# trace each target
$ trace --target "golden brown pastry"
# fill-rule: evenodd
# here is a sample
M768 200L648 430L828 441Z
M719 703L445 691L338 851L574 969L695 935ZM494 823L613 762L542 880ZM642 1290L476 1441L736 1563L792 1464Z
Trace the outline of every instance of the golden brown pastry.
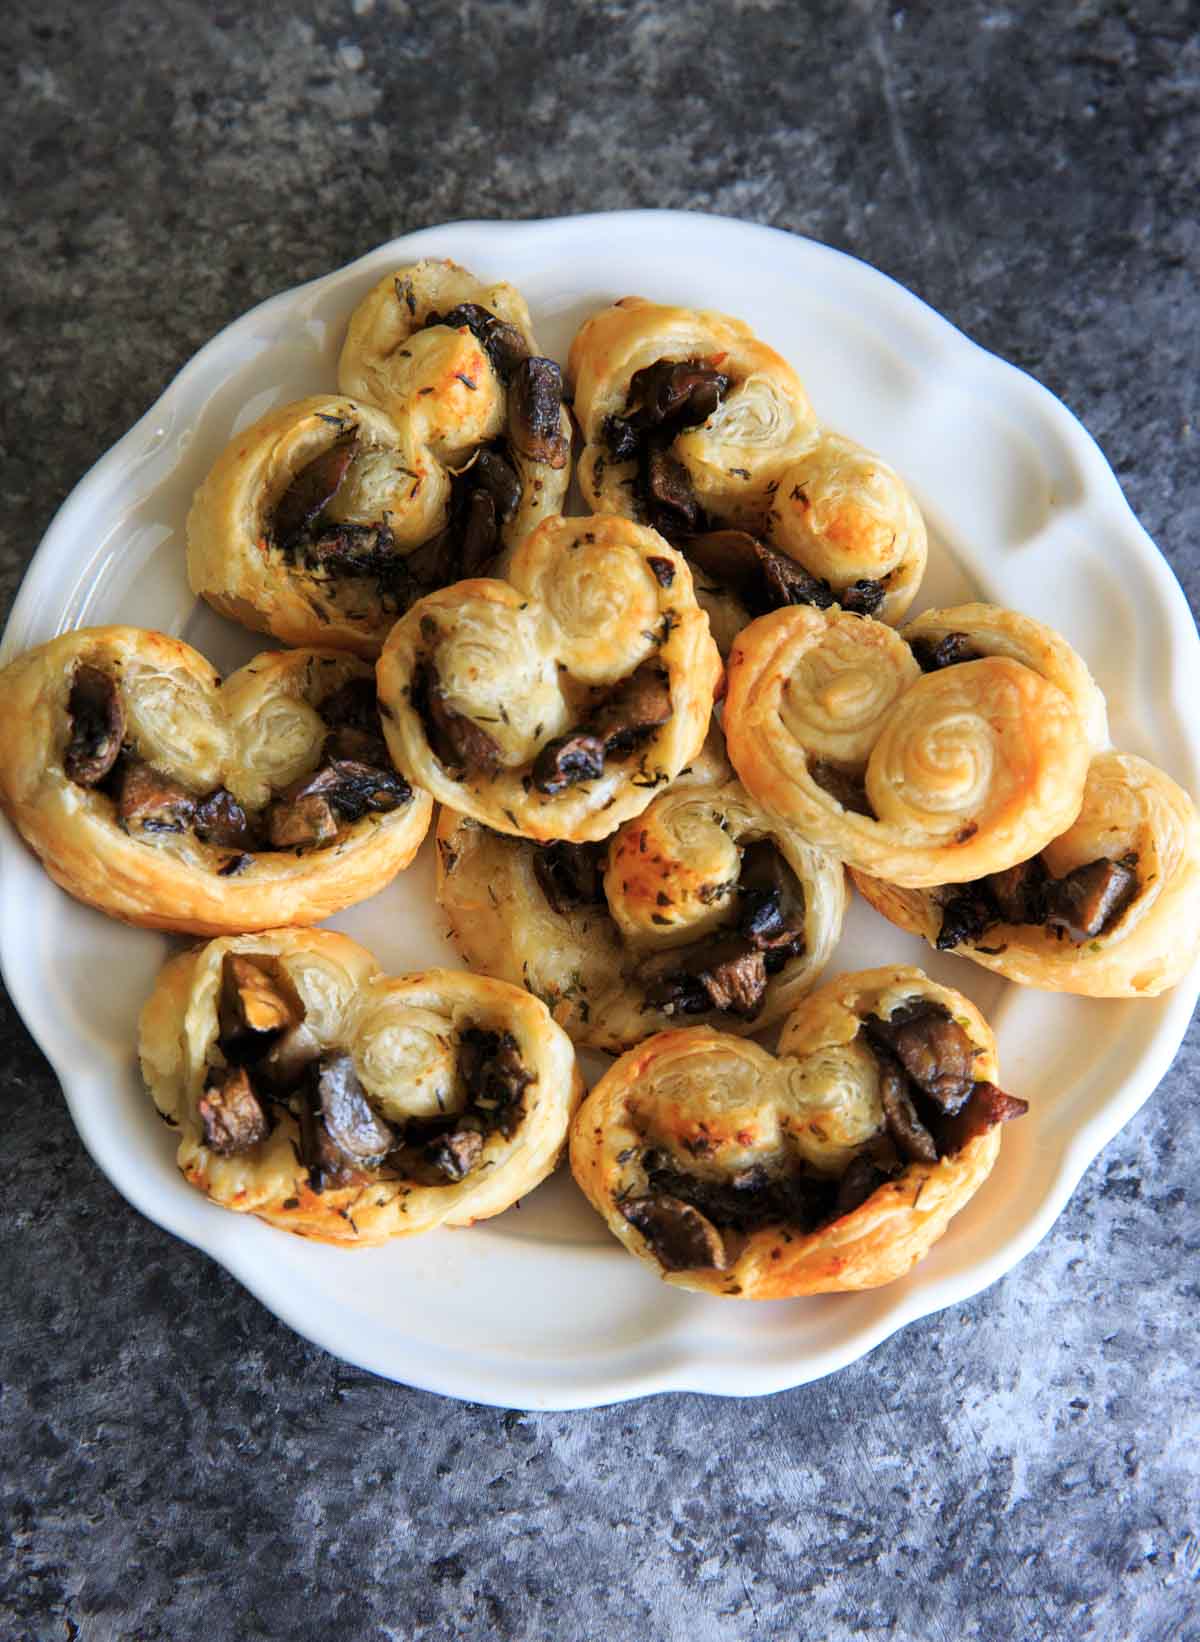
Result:
M187 644L159 632L118 626L75 630L27 653L0 672L0 803L54 880L78 899L126 922L159 929L208 934L318 921L375 893L411 861L428 828L433 802L396 774L382 740L371 667L346 652L307 650L261 654L222 683L209 662Z
M547 518L506 562L507 581L475 578L424 598L392 629L378 664L379 693L388 742L397 766L441 801L498 831L534 838L584 842L603 838L646 808L657 788L673 780L699 751L707 730L721 668L686 562L654 532L612 514L588 518Z
M483 284L449 262L422 262L384 278L354 313L340 363L340 394L315 396L274 409L232 440L196 494L188 521L188 569L192 588L226 616L294 644L335 645L373 659L392 623L417 597L480 571L502 548L515 546L541 519L560 510L569 482L570 427L558 365L538 356L526 306L512 286Z
M981 881L932 890L906 890L856 871L854 880L864 897L893 923L923 937L940 950L951 950L1024 985L1096 997L1153 997L1176 985L1200 955L1200 824L1191 798L1158 768L1139 758L1108 751L1091 761L1079 816L1071 827L1031 859Z
M159 1112L179 1130L178 1165L188 1181L221 1206L257 1215L275 1226L326 1242L363 1246L443 1225L466 1225L501 1212L544 1180L562 1155L569 1120L583 1089L570 1042L537 1000L504 983L441 968L401 977L384 977L370 953L340 933L286 929L216 940L167 963L140 1017L140 1053L144 1077Z
M575 409L586 442L579 466L580 485L590 505L650 524L686 553L696 570L698 593L723 654L750 618L791 603L841 606L894 623L906 613L923 575L928 550L924 522L910 493L892 467L848 438L820 429L803 388L791 367L739 319L628 298L590 317L577 335L569 356Z
M457 947L472 968L525 986L544 1001L577 1044L616 1053L678 1021L702 1021L742 1035L780 1020L816 982L839 938L847 898L842 863L807 844L797 831L760 811L733 776L716 730L696 763L607 842L543 845L495 832L445 807L438 821L438 897Z
M842 976L804 1000L785 1023L777 1058L756 1044L702 1027L664 1032L623 1055L596 1085L572 1124L570 1154L575 1179L618 1239L670 1284L724 1296L769 1299L877 1287L903 1275L923 1256L989 1175L1000 1148L999 1124L1026 1111L1026 1103L1000 1091L994 1035L971 1001L913 968L893 967Z
M1104 701L1081 661L1058 634L1029 618L989 605L971 604L925 614L901 633L869 618L796 606L761 617L740 635L730 657L724 724L730 758L749 794L849 864L908 888L960 883L1011 867L1065 832L1079 812L1090 755L1105 732Z

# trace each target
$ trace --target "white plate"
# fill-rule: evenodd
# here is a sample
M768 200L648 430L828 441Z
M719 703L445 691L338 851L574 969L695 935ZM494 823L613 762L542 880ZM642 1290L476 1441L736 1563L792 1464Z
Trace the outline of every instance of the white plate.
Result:
M633 212L523 224L461 223L397 239L341 271L265 302L205 346L146 415L76 488L48 530L10 616L3 659L76 625L120 620L181 634L227 670L263 646L191 599L184 571L183 519L193 490L232 433L280 401L331 388L346 316L389 268L423 256L451 256L484 277L513 280L529 299L542 346L560 361L584 316L625 293L736 312L796 364L824 421L882 452L909 478L930 525L932 554L921 606L977 593L1053 622L1080 649L1108 696L1115 744L1150 757L1196 791L1200 743L1187 711L1200 699L1200 644L1178 583L1129 510L1104 458L1071 413L1029 377L981 350L897 284L844 254L774 230L693 214ZM155 1120L135 1066L135 1019L170 943L87 912L56 889L8 829L0 837L0 963L15 1004L60 1077L82 1140L121 1192L150 1218L213 1255L285 1322L332 1352L391 1379L477 1401L533 1408L573 1408L672 1389L755 1395L810 1381L855 1360L906 1322L978 1292L1031 1250L1059 1213L1086 1165L1156 1087L1182 1038L1200 986L1188 981L1159 1002L1098 1002L1017 990L964 960L934 955L857 903L831 972L894 960L916 961L976 999L997 1028L1006 1087L1031 1099L1031 1115L1007 1130L997 1171L909 1278L877 1292L751 1306L684 1294L659 1283L615 1244L564 1172L499 1220L352 1254L307 1243L211 1206L175 1173L172 1134ZM333 922L368 945L393 973L454 958L437 925L429 850L383 894Z

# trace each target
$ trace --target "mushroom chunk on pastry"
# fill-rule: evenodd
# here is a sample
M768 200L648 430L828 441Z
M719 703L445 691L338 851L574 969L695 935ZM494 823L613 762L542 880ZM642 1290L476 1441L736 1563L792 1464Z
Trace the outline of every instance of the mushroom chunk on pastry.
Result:
M71 631L17 659L0 672L0 719L6 726L6 757L0 761L0 803L56 882L79 899L129 923L199 935L317 921L372 894L410 862L428 826L433 803L395 771L384 739L371 666L344 651L302 650L261 654L223 682L199 652L167 635L128 626Z
M781 1018L817 980L840 933L846 895L844 870L838 861L809 845L802 835L753 804L724 759L719 730L713 729L705 749L675 783L657 794L643 815L622 825L607 843L536 842L498 833L457 812L443 809L438 828L438 897L457 947L470 966L525 986L544 1000L577 1043L616 1052L675 1022L707 1021L729 1032L750 1032Z
M563 1154L569 1120L584 1090L570 1042L538 1000L503 982L447 969L389 978L357 943L331 931L285 929L217 940L169 961L142 1013L139 1044L144 1076L156 1106L178 1131L178 1164L186 1179L218 1204L307 1237L340 1244L367 1244L498 1214L545 1179Z
M846 975L810 995L788 1016L775 1057L754 1043L700 1026L660 1033L623 1055L592 1090L571 1126L571 1167L582 1190L629 1252L671 1284L724 1296L766 1299L875 1287L900 1277L929 1249L990 1173L1000 1150L1000 1125L1025 1113L1027 1103L1000 1090L994 1037L973 1003L911 968L897 967Z

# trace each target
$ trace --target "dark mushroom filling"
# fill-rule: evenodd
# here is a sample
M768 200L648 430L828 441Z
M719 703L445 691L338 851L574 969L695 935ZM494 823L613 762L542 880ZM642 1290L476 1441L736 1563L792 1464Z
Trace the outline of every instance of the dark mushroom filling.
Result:
M598 844L578 844L556 841L534 849L533 870L537 884L554 912L562 916L581 907L605 906L603 879L608 846L606 842Z
M973 648L968 635L962 632L951 632L939 640L919 637L911 641L910 648L922 671L928 673L967 661L981 659L981 653Z
M990 1127L1025 1114L1027 1103L970 1074L977 1052L964 1031L942 1005L919 998L894 1010L890 1017L866 1016L861 1028L879 1063L883 1129L860 1148L839 1179L821 1174L799 1162L778 1169L759 1164L717 1181L694 1172L660 1148L646 1147L639 1158L646 1187L618 1201L622 1215L639 1230L665 1270L728 1269L736 1256L737 1240L772 1225L805 1234L816 1231L860 1207L882 1185L899 1175L909 1162L931 1163L955 1154Z
M459 1035L457 1070L467 1095L461 1112L392 1125L377 1114L357 1075L351 1054L337 1047L323 1049L305 1019L305 1008L281 960L271 954L227 954L222 963L216 1047L225 1064L210 1066L198 1108L206 1145L223 1156L248 1151L271 1132L270 1106L282 1105L297 1119L300 1130L299 1152L313 1191L360 1182L367 1172L434 1185L460 1182L481 1163L485 1142L494 1132L511 1139L525 1113L526 1092L536 1079L524 1065L514 1036L469 1025Z
M607 759L623 756L640 745L671 719L672 709L669 684L665 671L655 663L646 663L618 684L577 729L546 744L534 760L531 773L533 787L545 796L556 796L575 784L602 776Z
M742 603L753 618L788 605L807 605L826 610L836 603L849 612L873 617L887 595L886 581L861 579L836 593L829 582L813 575L788 555L743 530L717 530L679 538L676 544L695 567Z
M1051 876L1040 855L1001 873L935 893L941 898L941 923L935 946L940 950L951 950L961 945L978 945L989 931L998 925L1041 926L1078 945L1107 933L1125 913L1138 894L1137 856L1131 853L1117 860L1099 859L1076 868L1061 879Z
M249 814L224 786L199 796L137 754L130 745L113 739L125 733L126 718L115 681L98 668L79 667L68 700L73 732L64 759L65 772L81 785L95 788L113 801L118 821L132 837L192 832L202 843L238 852L218 870L225 877L244 870L256 851L318 847L334 840L344 828L368 815L388 813L411 801L413 791L392 766L381 730L373 679L353 679L319 703L316 710L329 727L317 771L277 793L263 811Z
M451 330L468 328L483 347L500 382L506 386L519 365L530 357L529 347L520 331L515 327L501 320L489 310L476 303L462 303L443 315L431 311L424 322L422 329L443 326Z
M502 766L501 750L495 740L470 718L453 708L445 693L435 664L426 658L414 670L410 692L411 705L421 721L426 738L434 755L453 777L459 780L494 776Z
M876 819L866 792L864 773L847 771L833 764L818 760L809 765L809 773L813 781L839 803L844 810L872 819Z
M769 978L805 950L804 891L798 879L769 840L759 840L744 849L737 886L737 919L735 928L653 956L640 965L636 976L645 989L645 1006L672 1016L718 1012L753 1020L762 1008Z
M632 375L624 415L607 417L601 432L609 455L615 462L637 461L634 491L642 516L669 540L705 529L707 522L685 466L670 450L673 441L684 429L702 424L715 412L732 385L729 377L696 359L676 363L664 358Z

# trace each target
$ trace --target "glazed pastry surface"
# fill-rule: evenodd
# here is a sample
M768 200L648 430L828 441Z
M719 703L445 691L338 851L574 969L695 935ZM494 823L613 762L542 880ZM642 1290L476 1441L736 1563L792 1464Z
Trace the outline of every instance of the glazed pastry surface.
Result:
M545 846L495 832L445 807L438 820L438 899L460 952L472 968L525 986L544 1001L577 1044L615 1053L677 1022L704 1021L736 1035L757 1031L780 1019L815 984L839 938L847 897L842 863L809 845L797 831L756 806L732 774L715 729L699 759L636 819L626 822L606 844Z
M263 653L222 683L209 662L181 640L129 626L71 631L19 658L0 673L0 803L54 880L78 899L128 923L203 935L320 920L373 894L410 862L430 825L432 800L397 777L378 733L371 666L344 652L312 650ZM340 738L359 735L329 703L353 699L360 720L365 696L374 731L345 749ZM288 791L305 788L324 772L314 793Z
M908 890L856 871L853 878L864 897L892 923L1021 984L1095 997L1155 997L1176 984L1191 967L1200 951L1200 824L1192 799L1159 768L1134 756L1107 751L1092 760L1077 821L1033 860L1023 903L1010 892L1022 886L963 885L956 891ZM1110 863L1119 870L1110 886L1096 880Z
M287 929L217 940L169 961L142 1013L139 1044L143 1073L156 1107L179 1130L178 1165L189 1182L222 1207L253 1213L277 1227L323 1242L363 1246L448 1225L463 1226L499 1213L538 1185L556 1166L582 1086L570 1042L537 1000L499 981L441 969L397 977L384 976L369 952L337 932ZM221 1087L244 1076L239 1114Z
M525 303L511 286L483 284L451 263L423 262L389 275L363 300L351 320L339 370L341 391L276 407L232 439L197 493L188 519L188 568L192 589L233 620L293 643L335 645L373 659L397 616L423 594L480 571L499 551L516 545L541 519L559 510L569 484L570 420L561 402L561 373L538 353Z
M752 617L789 603L840 604L891 623L901 619L914 598L927 562L927 536L919 508L894 468L852 440L820 428L800 381L790 366L741 321L727 316L627 298L585 321L572 346L569 367L585 446L578 465L581 486L590 506L650 523L689 556L721 653Z
M1021 1114L1025 1105L995 1088L998 1071L994 1037L979 1011L961 994L932 982L918 969L897 966L843 976L804 999L785 1024L777 1057L751 1042L701 1027L664 1032L623 1055L586 1098L571 1129L571 1166L581 1188L624 1246L672 1285L720 1295L766 1300L875 1287L901 1277L924 1255L991 1172L1000 1147L999 1122ZM936 1102L915 1084L908 1069L939 1090Z
M1079 658L1060 636L1038 622L992 606L972 604L928 613L899 633L881 623L841 611L792 607L763 616L741 634L730 656L724 724L731 761L749 793L848 864L909 888L958 883L1004 869L1034 854L1071 825L1081 805L1088 762L1105 725L1104 701Z
M505 562L506 581L477 578L422 599L391 631L377 667L379 692L389 746L398 767L444 803L495 830L542 840L590 841L602 838L648 806L656 789L673 780L699 751L708 727L721 665L685 561L655 533L612 514L588 519L547 519Z

